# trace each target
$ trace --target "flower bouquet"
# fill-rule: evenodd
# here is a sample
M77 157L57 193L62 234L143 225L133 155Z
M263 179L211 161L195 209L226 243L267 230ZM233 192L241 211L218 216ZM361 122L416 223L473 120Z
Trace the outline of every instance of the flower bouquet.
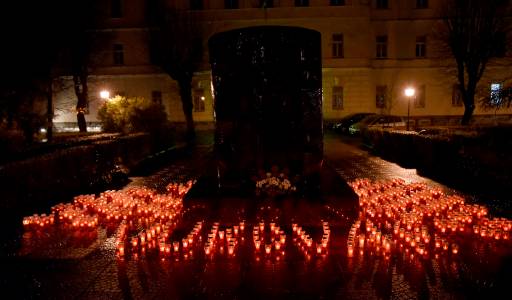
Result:
M296 186L294 186L290 180L287 175L288 171L284 170L282 172L278 172L278 168L274 166L270 172L259 171L259 177L255 178L256 195L261 196L267 196L272 197L290 194L296 191Z

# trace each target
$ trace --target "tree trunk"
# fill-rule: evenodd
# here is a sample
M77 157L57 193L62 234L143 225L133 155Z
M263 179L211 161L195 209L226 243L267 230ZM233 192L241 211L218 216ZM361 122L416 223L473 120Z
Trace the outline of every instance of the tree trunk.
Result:
M80 132L87 132L87 126L85 116L86 108L87 110L88 95L87 74L82 74L73 76L75 93L77 97L77 103L76 107L77 115L77 124Z
M52 142L53 138L53 94L52 81L51 79L48 85L47 95L47 126L46 131L47 129L46 136L47 142Z
M180 96L182 104L184 114L186 121L186 138L187 142L192 142L195 138L195 131L193 117L192 112L193 108L192 93L191 88L192 90L192 83L191 85L192 80L191 78L188 78L178 81L180 92Z
M469 125L470 122L475 108L475 104L474 100L476 88L476 82L475 80L469 80L467 87L465 92L463 92L464 112L461 122L461 125ZM467 76L471 78L471 76Z
M475 105L473 104L465 104L465 107L463 116L461 121L461 125L469 125L471 119L475 108Z

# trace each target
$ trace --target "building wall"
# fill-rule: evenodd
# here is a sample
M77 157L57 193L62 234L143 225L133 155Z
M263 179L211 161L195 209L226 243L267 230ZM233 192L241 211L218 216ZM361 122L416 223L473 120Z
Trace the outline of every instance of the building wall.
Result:
M374 0L345 0L346 6L329 6L329 0L310 0L310 7L294 7L294 0L274 0L275 8L263 9L259 7L259 0L239 0L239 9L224 9L224 0L204 0L204 10L190 12L202 23L205 49L203 67L194 79L193 92L204 89L205 112L194 112L195 121L208 122L214 119L207 45L209 37L218 32L251 26L270 25L296 26L317 30L322 34L323 90L323 111L325 120L334 120L355 112L375 112L400 115L407 115L407 100L403 94L404 87L425 85L425 107L420 108L410 105L410 116L462 115L464 107L452 105L452 92L455 76L446 66L452 64L452 60L439 59L442 53L433 36L439 22L435 17L443 0L430 0L428 9L416 9L414 0L389 0L389 9L376 9ZM109 1L104 1L105 18L98 30L109 37L110 43L104 43L104 49L100 49L100 60L92 75L90 112L85 118L90 122L97 122L95 111L101 102L98 98L99 90L122 91L128 96L138 96L151 97L151 91L160 90L170 121L177 122L184 121L177 85L172 79L150 63L148 40L148 29L145 25L147 2L142 0L123 0L123 18L109 18ZM57 114L54 122L73 122L75 117L72 107L74 97L70 87L57 93ZM509 78L510 61L506 58L490 63L481 85L485 91L491 82L499 82ZM332 37L334 33L343 33L344 58L332 57ZM376 108L376 89L377 85L386 85L390 99L386 108ZM376 39L378 35L388 35L387 59L376 59ZM415 58L416 36L426 36L426 58ZM343 109L333 109L333 86L343 86ZM115 43L124 44L124 65L114 66L113 49ZM169 5L189 10L189 0L169 1ZM495 114L477 107L475 114ZM502 114L512 114L512 108L497 111Z

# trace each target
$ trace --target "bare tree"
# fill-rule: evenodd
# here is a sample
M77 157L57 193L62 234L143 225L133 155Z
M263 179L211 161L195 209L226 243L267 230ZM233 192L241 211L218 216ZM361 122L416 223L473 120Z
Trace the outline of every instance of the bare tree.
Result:
M475 106L475 96L477 85L483 74L490 59L502 54L506 41L507 28L504 16L507 1L501 0L448 0L441 13L444 26L441 42L448 47L456 63L456 75L465 110L460 124L466 125L470 122Z
M73 82L73 88L76 98L76 104L77 124L80 132L87 132L87 125L85 115L87 111L89 100L89 76L93 67L96 55L98 55L97 49L102 40L108 37L102 35L93 29L97 27L97 21L101 16L97 1L83 0L76 0L64 7L67 13L67 25L68 29L67 34L67 44L65 45L66 57L64 64L64 71L66 75L71 75Z
M158 65L172 78L177 81L184 114L186 121L186 135L188 140L192 140L195 136L194 122L192 112L193 108L192 93L192 81L194 72L198 70L202 62L203 52L203 39L201 27L196 18L190 11L180 10L166 5L167 1L155 0L154 8L150 9L151 17L150 21L151 25L150 43L152 59L154 63Z

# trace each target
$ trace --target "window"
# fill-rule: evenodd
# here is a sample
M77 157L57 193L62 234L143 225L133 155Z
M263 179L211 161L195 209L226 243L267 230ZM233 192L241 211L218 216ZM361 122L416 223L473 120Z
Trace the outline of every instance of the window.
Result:
M418 58L422 58L426 57L426 36L417 36L416 39L416 46L415 51L417 59Z
M421 85L417 90L414 99L414 107L417 108L424 108L425 106L426 95L425 94L426 89L425 85Z
M419 9L424 9L428 8L428 0L416 0L416 8Z
M123 65L124 63L124 54L123 45L121 44L114 44L113 49L113 57L114 65Z
M493 105L497 105L501 104L502 98L502 84L500 83L491 83L490 89L490 103Z
M333 86L332 89L332 109L335 110L342 110L343 108L343 87L341 86Z
M376 86L376 108L386 108L387 91L387 87L386 85L382 85L380 86Z
M497 32L494 37L494 45L493 49L494 51L493 55L496 57L503 57L506 55L507 49L507 40L506 33L504 32Z
M151 96L152 94L152 101L155 103L162 104L162 95L161 91L155 90L153 90Z
M295 6L300 7L304 7L309 6L309 0L295 0Z
M377 36L376 39L376 57L379 58L387 58L387 46L388 38L385 34L384 36Z
M123 16L122 7L122 0L111 0L111 17L114 18L120 18Z
M190 9L193 10L202 10L203 8L203 0L190 0Z
M344 38L343 34L337 33L332 35L332 57L335 58L343 58L344 56L344 51L343 44Z
M330 0L330 5L333 6L341 6L345 5L345 0Z
M260 7L265 8L273 8L274 6L274 1L272 0L260 0Z
M225 0L225 8L228 9L238 9L239 7L239 5L238 0Z
M452 106L455 107L461 107L463 104L462 97L462 93L460 89L459 84L454 84L452 88Z
M388 1L386 0L376 0L376 8L379 9L388 9Z
M193 105L194 109L194 112L204 112L205 110L205 102L204 89L195 89L194 92L194 101Z

